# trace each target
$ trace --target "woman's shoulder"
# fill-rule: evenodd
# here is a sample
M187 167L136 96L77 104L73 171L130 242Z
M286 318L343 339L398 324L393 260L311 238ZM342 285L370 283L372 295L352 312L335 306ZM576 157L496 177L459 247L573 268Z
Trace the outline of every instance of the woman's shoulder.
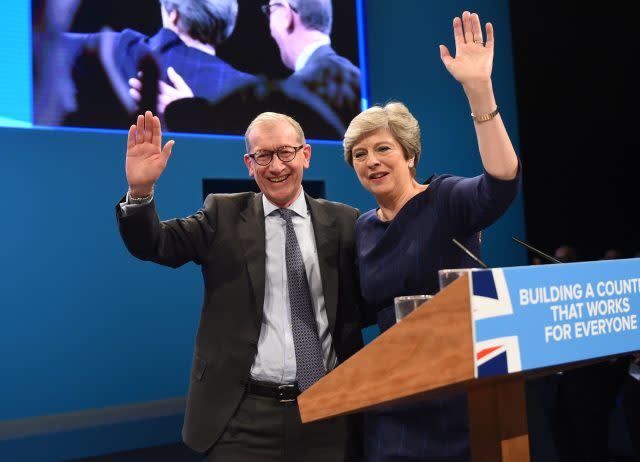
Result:
M430 203L437 199L441 191L449 188L462 178L449 174L434 174L421 184L426 188L412 198L412 202L416 205L423 206Z
M449 174L441 174L439 175L433 175L430 179L429 183L429 188L431 191L431 195L436 200L440 199L444 200L453 189L458 185L470 179L471 178Z
M377 217L376 210L375 208L364 213L359 216L356 222L356 228L363 227L361 226L366 226L376 221L379 221Z
M465 179L465 177L458 176L451 174L435 174L430 177L424 184L428 184L430 188L436 189L457 183L457 182Z

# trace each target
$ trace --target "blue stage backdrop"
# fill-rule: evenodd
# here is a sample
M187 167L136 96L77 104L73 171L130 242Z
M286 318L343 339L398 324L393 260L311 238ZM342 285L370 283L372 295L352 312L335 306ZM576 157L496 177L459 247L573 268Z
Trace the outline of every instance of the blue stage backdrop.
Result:
M145 403L178 403L186 395L193 344L203 291L199 269L192 263L176 271L136 260L127 253L119 238L113 208L126 189L124 169L125 131L90 131L0 127L3 148L0 152L0 214L2 221L0 228L0 354L3 363L0 384L0 460L11 460L18 450L21 460L59 460L180 440L180 412L146 412L159 422L158 426L140 424L135 408ZM454 52L451 19L465 8L478 8L482 19L494 23L497 43L493 79L499 108L517 149L518 137L508 0L489 0L481 2L405 0L401 2L370 0L364 3L370 105L395 100L404 101L420 121L423 132L423 158L417 174L424 179L436 172L471 176L480 173L481 167L467 100L459 84L446 72L439 58L438 43L445 43ZM157 207L162 218L189 215L201 205L204 179L246 179L248 174L242 160L244 145L242 139L172 134L177 141L172 158L157 187ZM375 206L371 197L362 189L350 167L342 159L341 144L334 142L312 142L312 165L305 178L324 181L326 197L367 210ZM30 77L30 38L25 35L1 52L13 59L0 59L0 102L15 108L16 119L30 111L30 95L24 90ZM505 216L483 234L483 258L493 267L526 264L526 254L511 243L510 236L525 236L521 194ZM22 0L10 6L15 21L9 25L30 30L29 6ZM108 424L98 438L82 437L99 423ZM111 409L125 409L118 416L101 420Z

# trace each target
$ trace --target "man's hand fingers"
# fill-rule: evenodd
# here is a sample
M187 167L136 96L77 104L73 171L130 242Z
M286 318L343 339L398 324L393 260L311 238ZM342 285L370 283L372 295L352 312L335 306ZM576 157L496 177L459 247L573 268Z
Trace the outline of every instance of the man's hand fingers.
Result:
M178 94L178 93L174 87L162 81L159 81L159 94L160 96L165 95L174 95Z
M164 93L166 94L159 94L158 97L158 108L163 107L162 111L158 110L160 111L158 112L163 112L165 107L171 103L177 100L183 98L179 95L172 94L168 94Z
M131 78L128 80L128 84L129 84L131 88L134 88L139 91L140 90L142 89L142 83L139 79L135 78Z
M165 112L166 106L175 101L187 97L187 95L183 95L170 85L160 81L157 103L158 112L163 114Z
M166 164L171 154L173 146L174 146L175 142L174 140L169 140L165 145L162 151L163 156Z
M150 142L152 141L153 129L153 115L151 111L147 111L146 110L144 120L145 118L145 129L144 138L145 142Z
M152 141L159 149L161 147L162 139L161 124L159 119L156 115L153 118L153 128L152 132L153 136Z
M181 76L175 71L173 67L169 67L167 70L167 74L169 79L178 91L184 96L181 97L193 97L193 93L191 89Z
M136 142L136 125L132 124L129 130L128 134L127 145L127 149L129 149L135 146Z
M144 142L144 116L140 114L137 118L136 135L136 143L140 144Z
M130 88L129 91L130 96L137 102L139 102L141 99L141 95L139 91L134 88Z

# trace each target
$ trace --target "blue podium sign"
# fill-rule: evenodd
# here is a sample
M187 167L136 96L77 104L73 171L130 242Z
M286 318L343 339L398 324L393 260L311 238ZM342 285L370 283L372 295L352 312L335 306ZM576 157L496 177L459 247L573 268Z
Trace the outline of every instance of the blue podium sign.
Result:
M640 350L640 259L614 260L470 271L471 302L475 351L476 377L484 377L545 367L632 351Z

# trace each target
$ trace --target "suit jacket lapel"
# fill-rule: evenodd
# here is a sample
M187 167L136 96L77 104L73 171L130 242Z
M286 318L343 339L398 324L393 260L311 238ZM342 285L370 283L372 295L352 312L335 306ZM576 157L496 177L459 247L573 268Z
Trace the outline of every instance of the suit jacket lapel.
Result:
M265 228L264 211L262 203L262 194L256 194L245 209L240 212L241 220L238 227L239 239L244 247L246 263L255 299L256 314L259 325L262 321L265 286L265 261L266 257L265 244Z
M305 196L310 209L316 244L320 269L325 305L330 331L333 335L335 325L337 308L338 288L338 255L339 245L338 234L334 226L335 218L329 215L321 203L307 195Z

